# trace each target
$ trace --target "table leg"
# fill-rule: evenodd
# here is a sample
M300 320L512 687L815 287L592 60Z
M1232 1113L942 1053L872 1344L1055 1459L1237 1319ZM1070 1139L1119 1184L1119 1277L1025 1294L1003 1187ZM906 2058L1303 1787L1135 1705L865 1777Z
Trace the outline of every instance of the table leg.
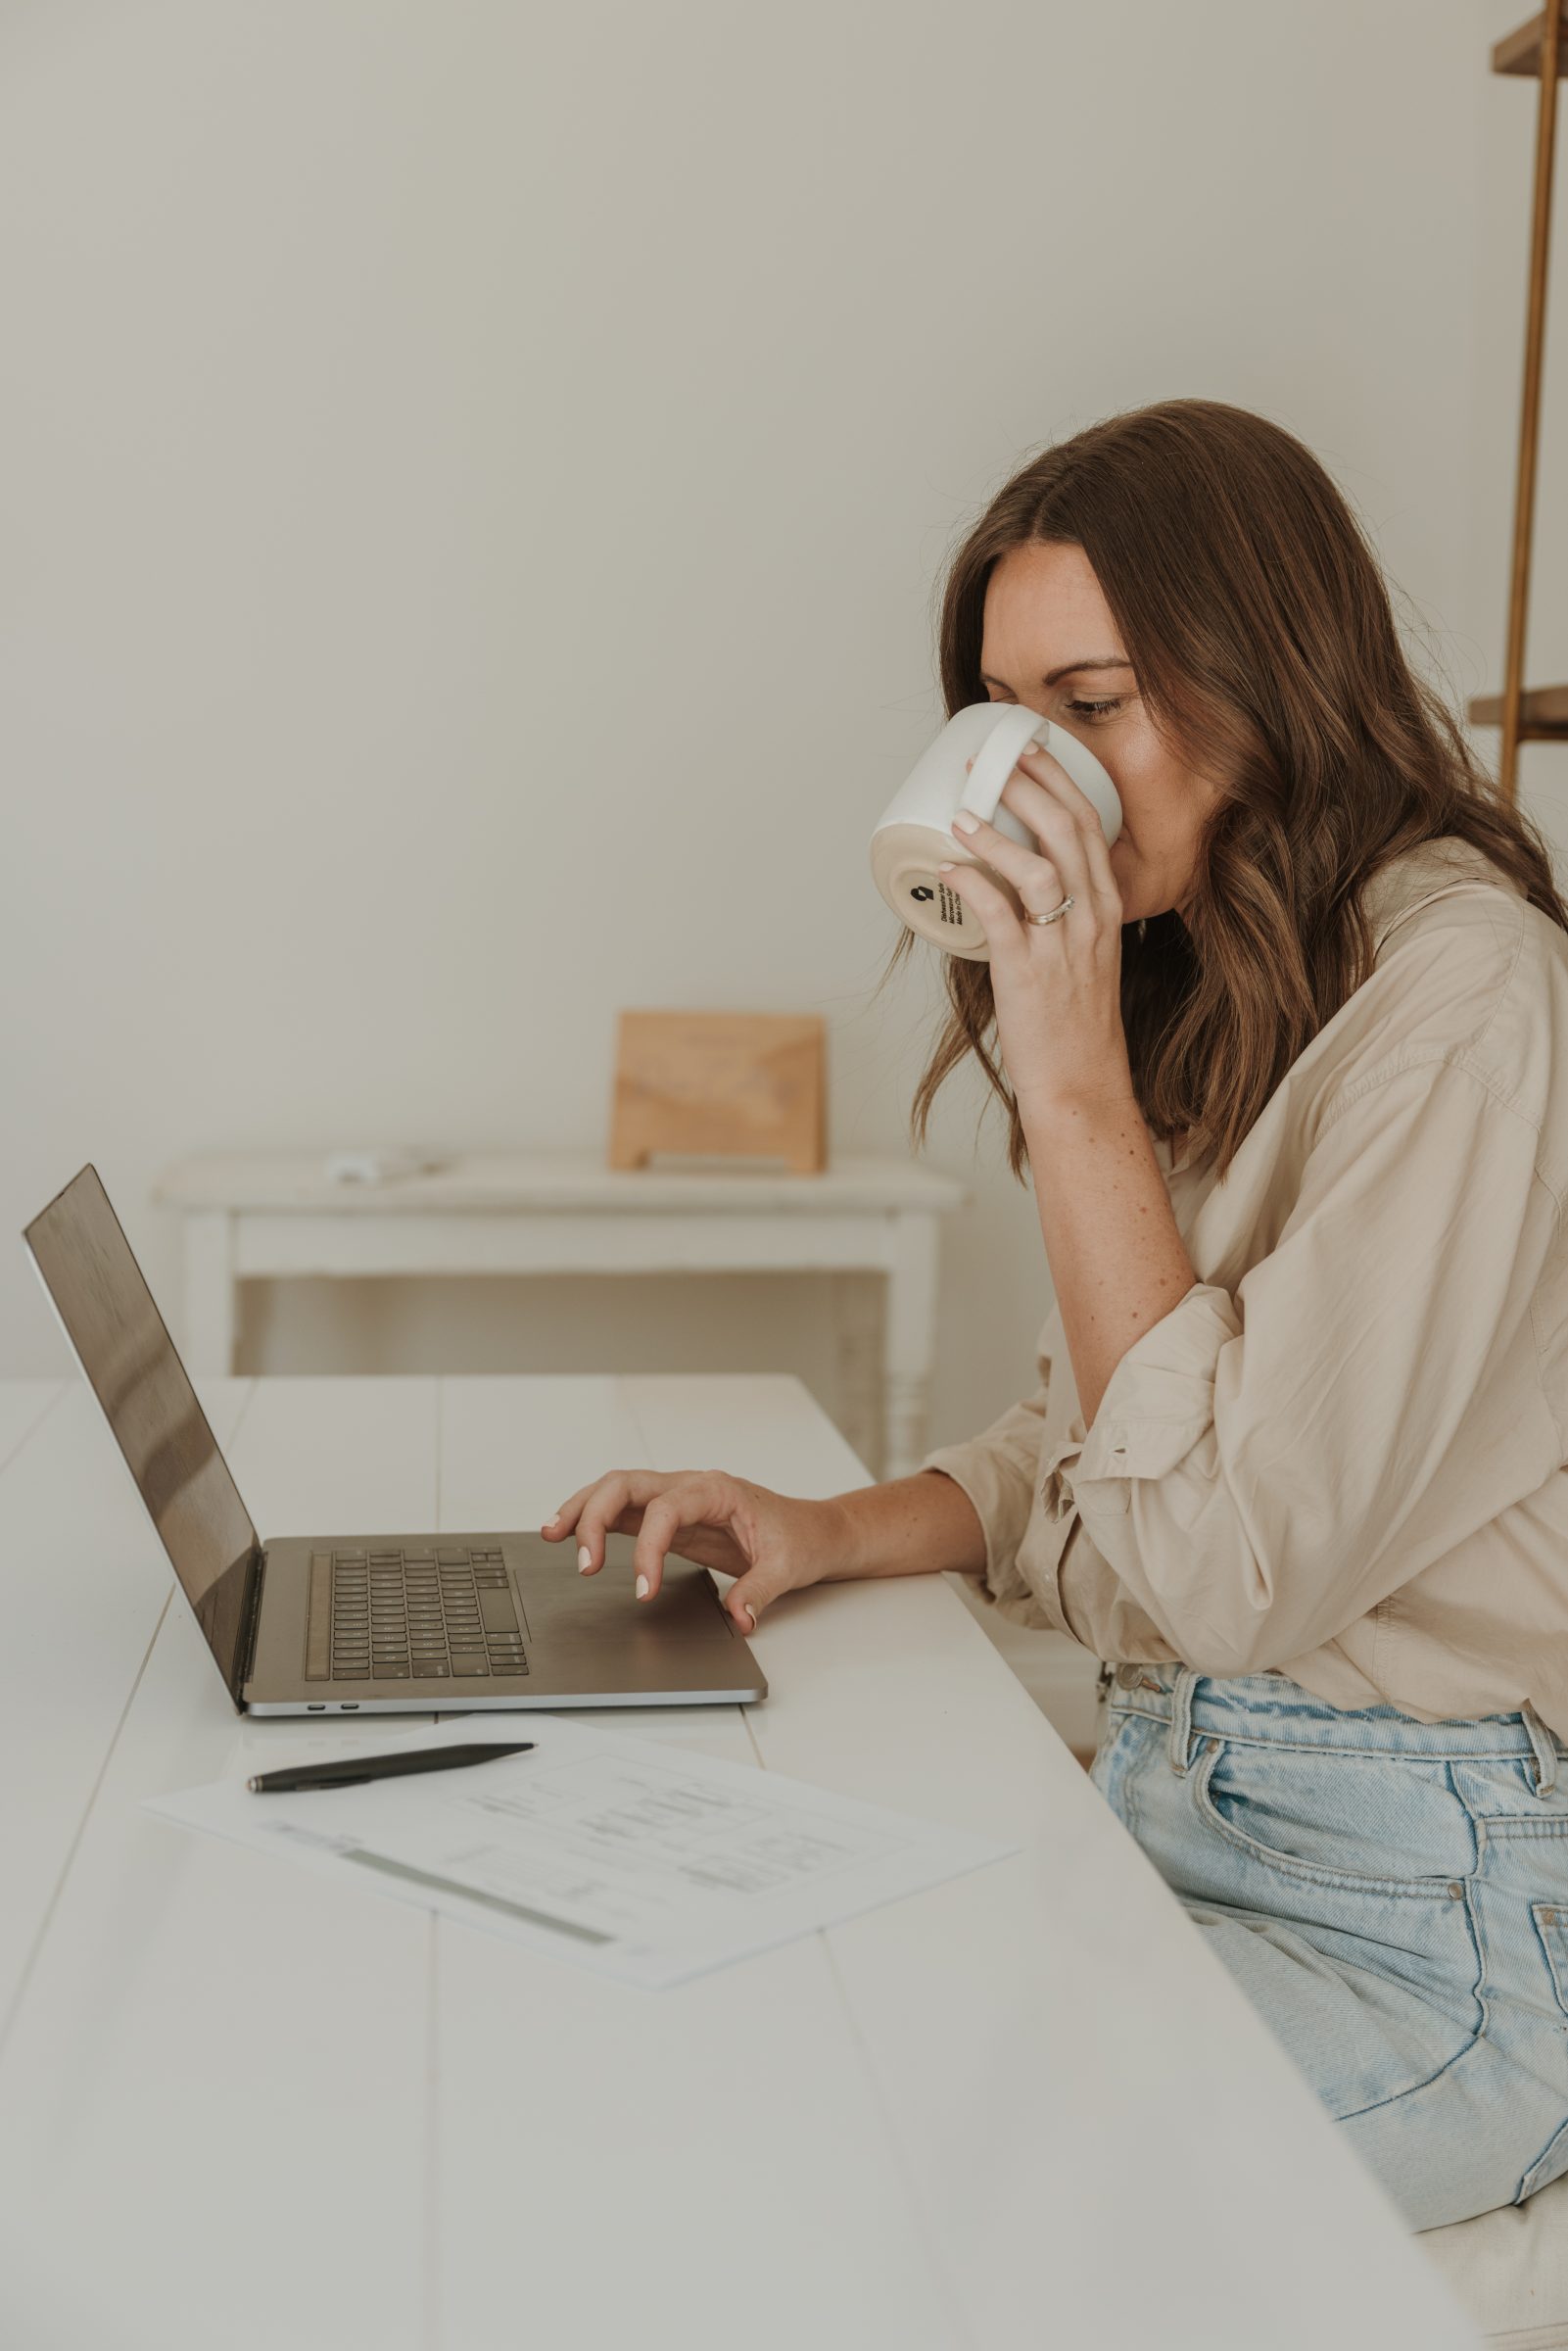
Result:
M889 1479L913 1474L926 1449L936 1335L938 1231L936 1215L930 1211L909 1210L893 1214L893 1247L889 1262L883 1365L884 1445L882 1477Z
M224 1210L190 1210L184 1217L184 1296L185 1359L187 1370L206 1375L227 1375L232 1372L237 1320L233 1256L232 1217Z
M879 1478L886 1441L881 1351L879 1303L868 1282L846 1273L833 1282L832 1295L838 1381L838 1427L875 1482Z

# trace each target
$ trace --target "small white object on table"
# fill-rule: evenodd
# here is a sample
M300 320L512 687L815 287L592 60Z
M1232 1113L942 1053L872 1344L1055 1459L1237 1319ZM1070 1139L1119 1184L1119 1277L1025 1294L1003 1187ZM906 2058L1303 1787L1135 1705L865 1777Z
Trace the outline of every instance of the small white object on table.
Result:
M889 1478L912 1474L927 1448L935 1349L940 1218L970 1198L964 1184L900 1158L844 1157L818 1176L738 1164L612 1170L591 1154L455 1154L437 1170L376 1180L332 1180L326 1154L255 1153L189 1156L162 1173L153 1197L181 1211L184 1223L183 1351L190 1370L215 1374L233 1371L239 1281L277 1277L717 1271L871 1271L886 1277L886 1309L879 1351L852 1283L834 1284L832 1299L845 1437L875 1473Z
M1475 2351L1476 2333L1307 2085L941 1575L825 1584L777 1602L753 1636L771 1690L758 1706L619 1709L575 1717L1024 1844L1016 1855L663 1992L644 1991L157 1820L143 1797L377 1741L376 1725L237 1718L83 1381L0 1383L0 1555L8 1633L0 1664L0 2329L7 2341L170 2351L549 2344L668 2351L1038 2351L1048 2345L1168 2351ZM780 1490L826 1496L856 1480L861 1465L796 1378L718 1375L203 1379L202 1401L261 1533L534 1525L606 1463L710 1457Z

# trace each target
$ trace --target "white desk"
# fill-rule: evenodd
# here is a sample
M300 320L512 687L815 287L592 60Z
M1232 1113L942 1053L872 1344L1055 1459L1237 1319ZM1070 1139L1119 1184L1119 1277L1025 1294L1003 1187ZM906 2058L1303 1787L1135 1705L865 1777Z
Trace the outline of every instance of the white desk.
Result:
M190 1157L163 1172L153 1197L180 1210L184 1223L183 1353L193 1372L232 1372L240 1280L289 1276L715 1271L872 1271L886 1276L886 1308L879 1350L851 1285L835 1285L832 1304L846 1437L878 1476L912 1474L926 1450L936 1330L939 1218L970 1197L962 1183L901 1158L844 1157L816 1176L752 1167L611 1170L588 1154L456 1156L442 1172L379 1187L326 1181L323 1155L263 1153Z
M0 1384L0 1544L8 1634L0 1655L0 2338L22 2351L1456 2351L1477 2341L1401 2221L942 1576L826 1586L779 1602L755 1637L772 1688L758 1707L618 1711L590 1718L1028 1843L1020 1855L667 1992L646 1993L155 1820L139 1798L284 1758L338 1727L235 1717L90 1395L76 1377ZM205 1379L202 1396L261 1532L534 1523L602 1468L701 1453L785 1491L831 1493L864 1472L797 1380L763 1377Z

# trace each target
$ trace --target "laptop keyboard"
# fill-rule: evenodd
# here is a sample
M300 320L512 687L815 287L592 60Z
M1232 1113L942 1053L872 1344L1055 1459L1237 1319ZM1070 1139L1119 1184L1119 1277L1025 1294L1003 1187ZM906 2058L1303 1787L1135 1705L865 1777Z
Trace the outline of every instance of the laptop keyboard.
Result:
M337 1549L311 1554L306 1678L336 1680L458 1679L528 1673L521 1629L500 1550L452 1547L424 1551Z

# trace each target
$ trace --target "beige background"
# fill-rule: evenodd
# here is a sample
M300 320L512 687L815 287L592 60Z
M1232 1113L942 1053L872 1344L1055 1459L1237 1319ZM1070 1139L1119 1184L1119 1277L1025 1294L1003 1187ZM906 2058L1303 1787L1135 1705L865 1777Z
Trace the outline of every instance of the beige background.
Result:
M1113 410L1182 393L1257 407L1307 440L1364 513L1420 645L1456 698L1500 684L1535 88L1488 72L1488 44L1524 15L1518 0L1321 0L1311 11L1235 0L1086 10L1074 0L807 0L796 8L307 0L14 0L0 17L0 282L5 290L3 588L0 1223L13 1232L89 1157L100 1167L158 1294L178 1309L176 1228L147 1198L158 1166L186 1149L422 1139L471 1147L601 1145L616 1010L625 1004L822 1011L830 1024L832 1145L897 1153L936 1002L934 960L871 1005L893 931L868 874L869 828L937 723L932 602L944 552L1023 456ZM247 1301L243 1368L795 1369L833 1410L832 1350L815 1283L714 1279L295 1287ZM978 1428L1027 1386L1050 1286L1031 1198L1002 1169L1000 1121L970 1077L944 1094L928 1156L976 1187L950 1232L932 1442ZM1568 660L1565 398L1549 353L1532 678L1559 679ZM61 1371L58 1337L17 1241L0 1251L0 1374ZM1528 751L1524 797L1561 839L1568 756Z

